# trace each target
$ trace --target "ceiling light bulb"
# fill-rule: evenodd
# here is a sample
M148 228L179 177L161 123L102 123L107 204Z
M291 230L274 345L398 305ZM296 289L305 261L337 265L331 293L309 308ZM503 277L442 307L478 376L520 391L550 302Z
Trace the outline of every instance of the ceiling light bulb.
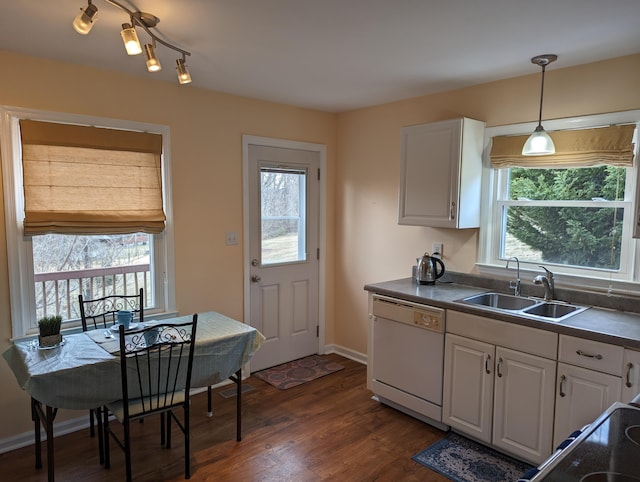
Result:
M161 66L160 62L156 56L154 48L152 44L145 44L144 49L145 47L145 52L147 59L146 64L149 72L156 72L161 70Z
M180 84L184 84L191 83L192 80L190 74L186 65L184 59L177 59L177 64L176 71L177 69L178 79Z
M128 55L137 55L142 53L142 49L135 28L131 25L127 23L122 24L121 36L125 46Z
M89 33L97 16L97 12L98 10L96 6L89 2L86 8L81 10L79 14L76 17L73 22L73 26L76 31L81 34L86 35Z

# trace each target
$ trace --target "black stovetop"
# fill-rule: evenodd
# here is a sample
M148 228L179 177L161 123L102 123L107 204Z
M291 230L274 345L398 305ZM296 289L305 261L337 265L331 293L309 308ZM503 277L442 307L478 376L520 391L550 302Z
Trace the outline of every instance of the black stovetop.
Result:
M544 481L571 482L577 481L584 482L596 482L600 481L613 482L640 482L640 409L629 405L616 403L606 411L573 443L548 467L549 472L545 471Z

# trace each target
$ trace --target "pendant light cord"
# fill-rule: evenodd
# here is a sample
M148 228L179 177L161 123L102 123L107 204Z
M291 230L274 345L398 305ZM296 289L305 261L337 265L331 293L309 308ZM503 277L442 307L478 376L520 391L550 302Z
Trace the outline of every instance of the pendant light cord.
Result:
M540 100L539 115L539 119L538 128L542 128L541 123L543 105L544 85L544 80L546 67L546 63L542 66L542 70L541 91Z

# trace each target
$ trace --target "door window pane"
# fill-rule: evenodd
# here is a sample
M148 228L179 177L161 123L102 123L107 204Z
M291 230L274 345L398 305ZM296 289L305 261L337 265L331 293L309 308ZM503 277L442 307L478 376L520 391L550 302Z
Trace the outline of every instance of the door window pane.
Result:
M307 260L306 237L306 170L295 170L263 167L260 171L261 209L261 259L263 265L269 264L299 262Z

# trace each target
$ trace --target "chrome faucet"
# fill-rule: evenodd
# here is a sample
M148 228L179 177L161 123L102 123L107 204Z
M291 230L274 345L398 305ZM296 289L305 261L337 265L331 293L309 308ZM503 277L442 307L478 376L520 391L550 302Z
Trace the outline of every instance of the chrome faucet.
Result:
M515 281L509 281L509 288L514 290L514 296L520 296L520 286L521 282L520 277L520 269L519 262L518 258L514 256L508 259L505 269L509 269L509 263L511 260L515 260L517 264L517 272Z
M554 289L554 280L553 273L545 267L540 265L541 268L545 270L545 275L537 275L533 280L534 284L544 284L544 297L545 301L549 301L553 300L555 296Z

